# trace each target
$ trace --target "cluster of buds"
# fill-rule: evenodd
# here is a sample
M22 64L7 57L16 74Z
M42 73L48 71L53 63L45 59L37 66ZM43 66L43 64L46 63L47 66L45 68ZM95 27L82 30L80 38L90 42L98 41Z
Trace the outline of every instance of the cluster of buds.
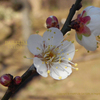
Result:
M13 76L10 74L5 74L1 76L0 79L0 83L4 86L8 87L14 84L15 85L19 85L20 84L22 80L20 76L16 76L14 79Z

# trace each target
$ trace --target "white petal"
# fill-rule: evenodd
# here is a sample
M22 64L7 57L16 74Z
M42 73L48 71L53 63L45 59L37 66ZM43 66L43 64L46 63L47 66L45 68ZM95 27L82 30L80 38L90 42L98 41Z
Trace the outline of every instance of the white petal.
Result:
M99 15L94 15L90 16L91 18L89 25L88 23L87 26L90 30L91 32L91 33L95 35L96 36L100 35L100 12ZM95 22L95 26L94 24Z
M74 44L70 41L71 42L67 41L65 41L64 40L63 45L61 49L64 50L60 52L61 54L64 53L63 56L65 58L69 58L73 59L75 52L75 48ZM59 52L59 51L58 50L58 52Z
M100 8L92 6L90 6L84 9L87 13L87 16L95 15L96 14L100 14Z
M41 76L46 77L48 76L47 72L47 68L45 64L46 63L42 64L42 62L39 58L35 57L34 60L34 64L37 70L37 71Z
M92 34L88 37L83 36L82 39L83 46L88 50L92 51L96 50L97 46L97 42L95 37L94 34Z
M70 67L67 69L68 68L64 69L65 65L57 64L59 65L56 64L52 66L50 70L51 72L50 71L50 76L54 78L55 79L59 80L64 79L68 77L72 72L72 69ZM56 68L57 67L59 68ZM61 79L60 78L61 76Z
M77 32L75 35L75 37L77 42L81 45L83 45L82 42L82 40L79 40L77 36Z
M49 28L43 35L43 39L45 40L48 45L58 45L59 44L62 39L63 41L63 35L61 31L57 28ZM49 31L48 32L48 30L49 30Z
M43 39L40 35L34 34L32 36L31 34L27 42L28 44L28 46L27 46L31 53L33 53L35 55L40 54L42 51L42 43ZM39 50L37 50L37 47L41 49Z

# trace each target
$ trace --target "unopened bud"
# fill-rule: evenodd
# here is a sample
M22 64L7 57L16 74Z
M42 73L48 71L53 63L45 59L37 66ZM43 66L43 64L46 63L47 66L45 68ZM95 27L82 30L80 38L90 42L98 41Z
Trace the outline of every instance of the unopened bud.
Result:
M0 83L4 86L8 86L6 87L10 86L13 79L13 76L9 74L4 74L4 75L0 77Z
M19 85L21 83L22 79L20 76L16 76L14 79L14 81L15 85Z
M55 27L59 29L59 25L58 20L55 16L49 16L46 21L47 28Z

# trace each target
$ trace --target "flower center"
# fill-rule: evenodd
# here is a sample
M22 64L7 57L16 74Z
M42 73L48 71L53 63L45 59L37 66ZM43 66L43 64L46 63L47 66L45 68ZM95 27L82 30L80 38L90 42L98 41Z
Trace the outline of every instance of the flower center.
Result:
M43 57L45 58L43 60L47 63L48 63L52 62L55 57L54 53L51 51L49 51L45 53Z

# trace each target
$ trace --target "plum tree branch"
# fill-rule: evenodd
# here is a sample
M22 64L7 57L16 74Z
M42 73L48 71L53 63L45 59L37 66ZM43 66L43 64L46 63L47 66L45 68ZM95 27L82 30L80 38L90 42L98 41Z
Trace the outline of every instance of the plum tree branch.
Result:
M28 70L21 76L22 80L22 82L18 85L13 85L12 87L8 87L7 91L6 92L1 100L8 100L17 89L21 86L22 86L22 85L32 74L33 76L36 70L34 64L32 64ZM77 8L82 0L76 0L75 4L71 6L73 7L71 8L68 16L64 25L61 30L63 34L63 35L67 34L65 33L71 30L71 28L69 26L72 19L77 9Z

